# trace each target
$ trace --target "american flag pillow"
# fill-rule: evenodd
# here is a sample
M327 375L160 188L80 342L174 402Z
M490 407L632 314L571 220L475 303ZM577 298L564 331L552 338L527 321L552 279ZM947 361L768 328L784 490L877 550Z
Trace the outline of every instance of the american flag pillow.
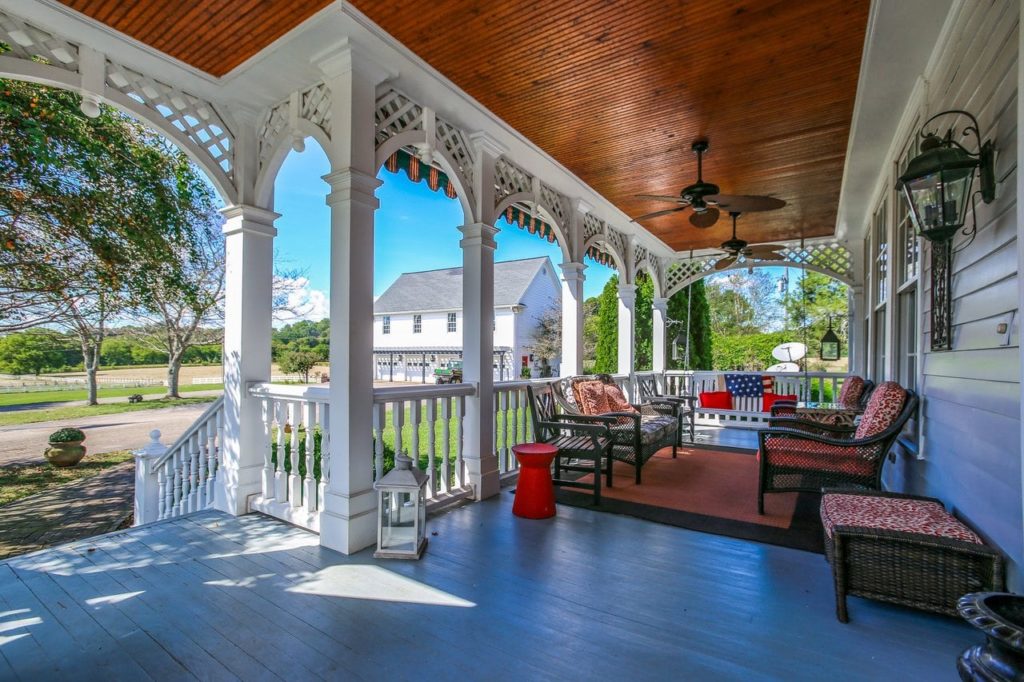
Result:
M762 376L763 390L764 393L773 393L775 381L773 376L764 375Z
M764 393L764 384L761 375L743 374L725 374L726 389L735 397L762 397Z

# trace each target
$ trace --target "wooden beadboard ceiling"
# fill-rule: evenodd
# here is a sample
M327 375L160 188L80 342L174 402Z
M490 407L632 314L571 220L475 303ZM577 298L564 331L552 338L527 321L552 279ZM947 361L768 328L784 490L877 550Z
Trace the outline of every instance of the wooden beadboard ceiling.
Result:
M729 194L771 194L789 202L784 210L741 217L739 234L753 243L833 234L870 2L866 0L700 0L664 2L653 0L550 0L540 4L502 0L438 0L416 3L400 0L355 0L354 6L632 217L671 206L634 197L639 193L674 194L695 179L696 164L689 145L697 136L711 139L703 176ZM324 6L328 1L259 0L169 1L62 0L69 6L211 74L222 75ZM644 222L644 226L677 250L715 246L729 236L728 219L705 231L690 226L685 212Z

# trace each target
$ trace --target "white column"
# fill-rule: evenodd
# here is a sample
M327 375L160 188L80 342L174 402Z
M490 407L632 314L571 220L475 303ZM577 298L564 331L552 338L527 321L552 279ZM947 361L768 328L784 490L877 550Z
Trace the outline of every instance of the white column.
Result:
M566 262L561 264L562 276L561 306L562 310L561 328L562 354L560 368L560 377L583 374L583 305L584 297L583 288L585 277L584 271L586 267L583 263Z
M223 208L225 244L224 420L220 467L217 474L215 505L218 509L237 515L246 513L247 496L261 491L260 473L263 466L263 428L260 401L249 396L246 390L247 383L270 381L271 359L273 261L273 239L276 233L273 223L279 214L252 206L242 205Z
M635 369L635 316L634 312L636 293L636 284L619 284L618 289L618 373L632 376Z
M652 302L653 337L652 346L652 369L655 373L662 374L666 368L666 339L668 298L656 297Z
M499 230L489 224L473 223L460 228L463 235L460 245L463 251L463 369L465 382L477 385L476 395L467 398L464 425L464 458L470 483L473 487L476 499L484 499L499 493L500 483L498 460L493 447L493 334L492 319L494 312L494 252L496 245L494 237Z
M377 187L374 136L375 89L386 73L348 44L319 62L332 96L332 135L329 153L333 171L323 178L331 185L327 201L331 211L330 355L330 439L329 474L320 521L321 545L346 553L353 553L376 543L376 496L372 486L373 306L374 212L379 204L373 192Z

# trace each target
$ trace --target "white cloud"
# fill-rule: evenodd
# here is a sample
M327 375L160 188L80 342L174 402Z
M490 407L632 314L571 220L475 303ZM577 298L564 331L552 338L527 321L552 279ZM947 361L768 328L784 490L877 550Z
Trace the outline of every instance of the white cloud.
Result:
M321 290L311 287L308 278L301 276L292 278L284 277L275 277L274 284L274 303L275 307L274 318L275 326L293 323L301 320L318 321L329 317L329 301L327 293Z

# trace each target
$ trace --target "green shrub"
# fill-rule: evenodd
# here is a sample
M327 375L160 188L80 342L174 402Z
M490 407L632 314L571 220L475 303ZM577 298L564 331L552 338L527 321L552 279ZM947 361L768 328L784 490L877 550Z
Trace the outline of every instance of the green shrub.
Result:
M75 428L63 428L50 434L48 441L54 443L59 443L80 442L85 440L86 436L82 430Z

